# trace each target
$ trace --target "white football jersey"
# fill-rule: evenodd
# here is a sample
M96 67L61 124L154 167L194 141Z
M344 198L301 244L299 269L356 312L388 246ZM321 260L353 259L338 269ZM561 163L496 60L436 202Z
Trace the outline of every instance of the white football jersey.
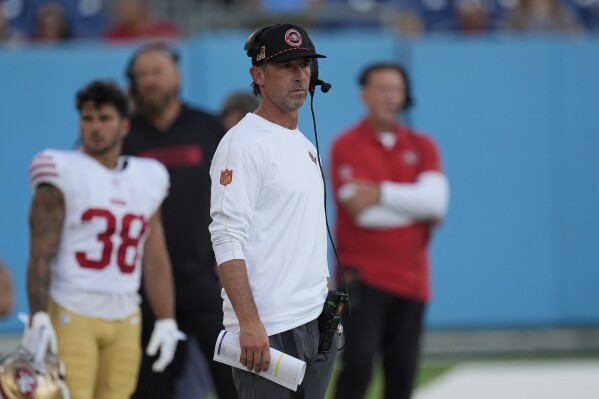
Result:
M50 287L50 297L61 305L68 305L69 294L77 297L77 293L106 294L111 295L136 294L140 286L141 272L141 260L149 228L148 221L157 210L168 193L169 177L166 169L159 161L129 156L120 156L117 169L108 169L93 158L79 151L46 150L34 156L29 172L30 181L34 189L41 183L51 184L63 192L65 207L65 218L57 255L51 265L52 276Z

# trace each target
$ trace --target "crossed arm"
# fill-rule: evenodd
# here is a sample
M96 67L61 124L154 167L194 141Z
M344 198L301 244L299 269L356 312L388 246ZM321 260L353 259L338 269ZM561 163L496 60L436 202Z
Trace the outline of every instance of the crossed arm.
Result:
M365 228L372 228L376 229L400 227L419 222L429 222L435 225L441 223L446 211L449 198L449 187L446 176L439 172L428 171L421 174L415 183L405 183L385 182L378 184L365 181L355 180L342 186L337 193L342 204L358 225Z

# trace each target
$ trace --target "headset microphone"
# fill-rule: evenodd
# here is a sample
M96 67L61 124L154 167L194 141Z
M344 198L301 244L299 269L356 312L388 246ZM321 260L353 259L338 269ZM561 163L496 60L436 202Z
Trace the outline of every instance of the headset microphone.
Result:
M323 93L327 93L332 87L331 84L319 79L319 70L318 59L314 58L310 60L311 73L311 77L309 87L309 91L312 97L313 96L316 86L320 86Z
M329 83L322 81L324 80L318 79L317 78L315 86L321 86L321 90L323 93L327 93L332 87L333 86Z

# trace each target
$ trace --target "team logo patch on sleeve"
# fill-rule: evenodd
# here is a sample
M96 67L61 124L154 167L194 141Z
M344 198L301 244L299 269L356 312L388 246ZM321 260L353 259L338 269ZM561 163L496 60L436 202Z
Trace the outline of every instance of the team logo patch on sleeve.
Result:
M224 186L225 186L231 183L232 181L233 170L226 169L222 171L221 170L220 183Z

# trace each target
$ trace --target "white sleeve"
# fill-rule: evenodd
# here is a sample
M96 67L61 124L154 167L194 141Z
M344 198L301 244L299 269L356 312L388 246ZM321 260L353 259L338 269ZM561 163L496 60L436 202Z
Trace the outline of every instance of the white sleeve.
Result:
M249 237L249 229L253 219L254 209L260 188L261 173L258 163L248 146L237 140L228 139L220 144L216 152L210 169L211 183L211 213L212 221L209 227L216 260L218 265L233 259L245 259L244 251Z
M364 228L375 229L386 229L403 227L414 223L415 219L404 213L398 212L383 205L377 204L366 209L357 215L354 220L357 225Z
M59 189L64 193L66 190L66 180L67 168L64 167L64 160L62 156L59 152L52 150L45 150L35 155L31 162L29 170L29 180L32 187L35 190L39 184L46 183L51 185Z
M446 212L449 200L449 184L445 174L438 172L429 171L421 173L416 182L412 184L390 182L386 181L381 184L381 196L380 203L386 207L399 213L413 218L419 220L434 218L443 218Z

